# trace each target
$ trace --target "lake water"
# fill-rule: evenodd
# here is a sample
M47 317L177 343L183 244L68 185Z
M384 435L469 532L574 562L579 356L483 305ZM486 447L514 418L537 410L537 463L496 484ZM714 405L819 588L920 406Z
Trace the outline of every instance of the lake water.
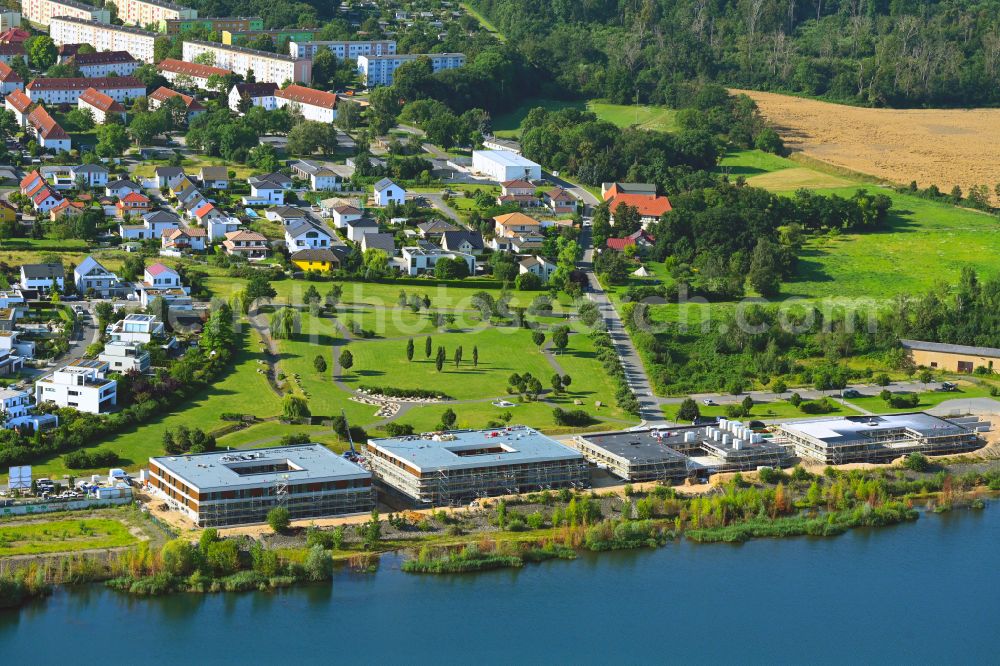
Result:
M332 584L270 593L235 595L185 595L139 600L96 586L61 591L20 611L0 614L0 653L7 662L64 659L134 663L304 662L492 663L736 661L742 663L991 663L1000 653L997 605L1000 581L996 558L1000 541L1000 504L992 503L986 510L922 516L916 523L822 539L761 540L738 546L678 543L656 550L582 556L574 561L527 565L521 570L443 577L408 575L399 571L399 557L385 557L377 574L338 573Z

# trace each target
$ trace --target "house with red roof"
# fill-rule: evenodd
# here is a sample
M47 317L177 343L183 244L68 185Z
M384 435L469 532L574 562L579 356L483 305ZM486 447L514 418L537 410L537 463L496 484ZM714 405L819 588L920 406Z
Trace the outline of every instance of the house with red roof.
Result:
M54 222L61 217L70 217L82 214L85 207L84 202L71 202L65 198L49 210L50 220Z
M188 89L192 87L207 90L209 78L213 76L225 77L233 73L229 70L219 67L169 58L165 58L157 64L157 71L172 83L179 87Z
M602 195L604 200L608 202L611 215L610 224L615 225L614 217L617 210L622 206L636 209L640 217L643 229L658 221L661 216L672 209L668 197L656 194L656 185L643 183L602 183Z
M68 152L71 148L71 141L69 135L42 106L36 106L28 115L27 122L30 129L34 134L40 146L46 151L53 154L61 152Z
M259 233L243 229L224 234L223 246L227 254L243 256L249 260L258 260L266 258L269 250L269 246L266 237Z
M278 108L290 106L301 111L304 119L331 124L337 115L336 106L337 96L333 93L313 89L295 84L291 84L274 92L275 104Z
M608 238L606 241L606 247L611 250L621 252L625 251L628 247L649 247L655 242L655 238L643 229L641 229L623 238Z
M205 201L192 211L191 215L197 222L203 226L207 226L210 221L219 217L224 217L223 213L210 202Z
M136 192L131 192L120 199L117 205L117 214L119 218L123 218L127 216L141 216L149 212L152 206L150 199L146 195Z
M549 190L543 193L543 198L546 205L556 214L575 213L577 210L577 199L565 189L557 187Z
M13 112L18 123L22 127L26 126L27 122L27 118L32 102L22 90L17 89L6 96L4 104L5 108Z
M78 100L78 109L90 111L96 123L101 124L106 123L109 117L118 117L124 119L126 111L123 105L104 93L93 88L87 88L80 96Z
M183 94L169 88L161 86L147 97L150 110L157 110L170 99L178 96L184 104L187 111L186 116L187 121L189 122L200 114L205 112L205 108L199 101L188 95Z
M23 88L23 79L6 63L0 61L0 92L5 96L19 89Z
M0 32L0 44L22 44L30 38L30 32L16 26Z

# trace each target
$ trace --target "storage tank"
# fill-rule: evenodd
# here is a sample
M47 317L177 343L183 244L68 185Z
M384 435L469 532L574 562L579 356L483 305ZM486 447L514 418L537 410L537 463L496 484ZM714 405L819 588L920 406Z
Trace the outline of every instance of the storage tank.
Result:
M732 447L734 450L738 450L742 449L743 444L743 440L741 439L735 439L734 438Z
M694 442L696 438L696 433L693 431L689 431L684 433L684 442L688 443L690 442Z
M722 434L719 430L715 430L712 434L712 440L717 442L721 440Z
M731 435L727 433L722 435L722 439L721 442L723 446L728 446L731 440Z
M718 423L718 427L723 430L725 430L728 428L729 420L725 418L720 418Z

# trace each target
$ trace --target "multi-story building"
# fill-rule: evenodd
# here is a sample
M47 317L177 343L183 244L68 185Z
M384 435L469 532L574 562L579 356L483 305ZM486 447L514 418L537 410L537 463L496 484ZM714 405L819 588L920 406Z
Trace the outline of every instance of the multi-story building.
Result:
M403 64L422 58L430 59L433 72L465 66L466 59L465 55L460 53L442 53L440 54L414 54L402 55L398 54L386 55L360 55L357 59L358 70L369 88L384 85L392 85L394 72Z
M396 54L396 42L392 40L362 41L298 41L294 40L289 43L289 54L296 58L314 58L317 52L322 48L328 48L337 59L342 60L348 59L354 61L360 56L373 56L392 55Z
M103 51L91 53L77 53L67 60L68 64L74 65L78 68L81 75L87 77L131 76L141 63L126 51Z
M109 10L99 8L94 5L74 0L22 0L21 6L23 18L33 23L43 26L48 26L54 17L69 17L108 24L111 20Z
M209 88L208 81L211 76L225 77L232 73L230 70L213 66L167 58L157 64L157 70L169 81L183 88L195 87L204 90Z
M405 497L420 503L434 505L463 502L482 497L564 488L584 488L589 486L589 470L584 456L524 425L478 431L466 430L402 437L369 440L364 453L376 478Z
M234 256L241 256L249 260L258 260L266 258L269 251L269 245L266 237L259 233L243 229L227 233L223 242L223 246L227 254Z
M179 310L191 310L193 306L190 296L190 289L182 284L179 272L161 263L156 263L144 269L144 281L137 285L140 293L140 302L143 307L148 307L150 303L157 298L162 298L167 303L168 307Z
M331 236L320 227L307 221L288 225L284 228L286 247L291 253L307 249L328 249L333 243Z
M39 145L46 151L51 153L68 152L71 148L71 141L68 134L42 106L37 106L28 114L28 128L34 134Z
M121 21L127 25L150 26L159 26L161 21L175 19L195 19L199 16L197 10L189 8L164 0L105 0L117 8L118 16Z
M128 373L132 371L144 373L150 368L150 354L144 348L142 344L136 342L116 341L110 341L105 346L104 351L98 356L99 360L107 364L110 372Z
M9 10L4 11L0 11L0 31L4 31L13 28L17 28L21 26L22 17L20 12Z
M274 30L224 30L221 34L221 42L226 45L240 46L260 36L270 37L275 46L280 46L285 40L300 42L311 41L315 36L315 30L289 28Z
M128 343L148 344L165 337L165 325L153 315L136 313L129 313L123 319L108 325L105 332L112 340Z
M26 93L31 102L43 102L47 104L77 104L82 93L89 88L102 92L118 102L126 102L146 95L146 88L141 81L131 76L88 78L36 78L26 85Z
M136 27L109 25L96 21L67 17L53 18L50 27L50 35L56 45L79 44L89 44L99 51L126 51L138 60L148 63L153 63L156 34Z
M259 106L267 110L272 110L276 108L275 93L279 87L273 82L264 82L262 83L241 83L234 85L229 94L229 106L232 111L239 112L242 99L248 99L251 106Z
M477 263L475 255L454 251L448 251L435 247L413 246L406 246L401 249L402 258L406 273L411 276L416 276L433 271L438 261L444 259L465 261L470 275L475 275Z
M22 43L0 43L0 61L9 65L14 58L19 56L23 58L27 55Z
M4 107L13 113L19 126L24 127L27 122L27 118L31 104L31 100L23 91L18 89L7 95L5 99Z
M332 452L318 443L244 451L219 451L193 455L156 457L149 460L149 485L153 493L180 509L201 528L264 522L269 511L278 506L287 508L292 519L314 518L371 511L375 501L371 474L360 466Z
M334 93L317 90L293 84L274 92L276 106L280 108L288 106L300 111L304 119L331 124L337 115L336 106L337 97Z
M23 87L23 79L6 63L0 61L0 93L5 96Z
M35 382L35 403L51 402L60 407L70 407L82 412L93 413L105 413L117 404L117 381L105 378L110 368L107 363L96 359L80 359Z
M288 55L271 53L242 47L217 44L193 40L185 40L183 44L183 61L192 62L199 56L205 53L213 53L215 66L228 69L244 77L251 71L258 82L273 82L281 85L287 82L310 83L312 62L308 59L297 59Z
M78 107L83 110L89 110L97 124L102 124L106 123L109 117L113 117L124 118L126 112L124 106L106 94L89 87L80 96L78 100Z
M78 293L83 294L93 293L96 297L105 298L120 295L124 289L122 280L115 274L107 269L92 257L88 255L74 270L74 280Z
M259 17L212 17L210 18L192 18L162 19L159 24L159 32L169 35L176 35L195 30L202 30L220 33L225 30L234 31L263 30L265 21Z
M179 97L184 104L187 111L186 118L188 122L199 115L205 112L205 108L199 101L188 95L183 94L165 87L161 86L147 97L150 109L157 109L173 97Z

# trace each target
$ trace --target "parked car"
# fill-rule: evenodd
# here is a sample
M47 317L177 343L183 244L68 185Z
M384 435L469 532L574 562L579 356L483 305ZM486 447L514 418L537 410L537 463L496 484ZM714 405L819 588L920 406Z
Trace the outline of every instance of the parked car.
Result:
M707 399L703 399L703 404L706 406L715 406L716 402L712 399L711 399L705 398Z
M847 389L842 392L842 398L858 398L862 396L859 391L852 389Z
M940 391L944 391L948 392L953 391L957 391L958 387L955 383L949 382L943 382L939 388Z

